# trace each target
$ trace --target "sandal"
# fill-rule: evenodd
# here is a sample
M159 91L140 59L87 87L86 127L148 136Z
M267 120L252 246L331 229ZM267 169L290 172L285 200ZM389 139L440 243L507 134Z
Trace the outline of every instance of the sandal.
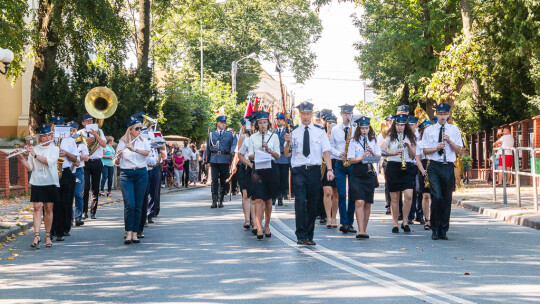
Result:
M428 220L425 221L424 230L430 230L430 221Z
M37 248L35 247L39 248L39 243L41 242L40 238L40 234L39 232L35 232L34 235L34 242L31 245L32 248ZM36 238L37 240L37 242L35 242Z
M53 244L52 243L52 239L50 235L50 232L46 233L45 232L45 237L46 247L50 248L50 246L51 248ZM51 242L47 242L47 239L51 240L49 241Z

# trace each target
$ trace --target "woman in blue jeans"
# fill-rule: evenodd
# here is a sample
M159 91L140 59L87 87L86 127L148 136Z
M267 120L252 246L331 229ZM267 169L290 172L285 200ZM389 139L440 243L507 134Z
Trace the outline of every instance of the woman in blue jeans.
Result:
M104 189L105 183L107 180L107 196L108 198L111 194L112 182L113 180L114 166L112 158L114 157L115 151L112 145L114 142L114 138L111 136L106 136L107 144L104 150L104 155L102 159L103 167L101 181L101 187L100 196L104 196Z
M124 216L126 236L124 244L141 243L137 236L138 228L140 224L141 216L141 209L148 180L148 176L146 166L146 158L149 154L150 150L149 142L145 140L141 137L137 138L140 134L142 129L142 124L134 118L130 117L126 124L127 129L125 134L119 141L117 149L118 156L114 161L115 164L120 166L120 183L124 204Z

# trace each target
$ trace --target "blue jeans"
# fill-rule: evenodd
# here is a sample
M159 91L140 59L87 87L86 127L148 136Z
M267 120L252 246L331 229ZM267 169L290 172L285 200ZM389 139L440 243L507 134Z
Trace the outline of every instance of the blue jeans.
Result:
M340 218L340 224L345 225L345 224L352 225L354 221L355 203L350 197L349 199L348 208L346 203L347 197L347 189L346 185L347 180L347 176L352 173L352 166L344 167L342 161L338 160L335 166L335 179L338 193L339 203L338 203Z
M75 210L73 214L75 220L80 221L82 220L83 208L84 204L83 195L85 185L84 180L84 168L78 168L75 173L75 177L76 179L74 193L75 193L74 197L75 205Z
M125 231L133 232L133 231L137 232L140 224L141 216L141 210L148 180L148 176L146 168L136 170L121 170L120 177L120 182L124 205L124 211Z
M111 192L113 177L114 171L114 167L112 166L103 166L102 172L101 183L101 191L104 191L104 187L106 180L107 182L108 192Z

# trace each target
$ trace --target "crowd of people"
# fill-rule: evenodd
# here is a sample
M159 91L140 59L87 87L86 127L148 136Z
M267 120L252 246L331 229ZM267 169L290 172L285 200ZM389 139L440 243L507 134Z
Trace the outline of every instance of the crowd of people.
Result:
M384 171L387 214L392 216L392 233L411 232L410 225L416 221L432 232L432 239L447 239L452 195L455 187L454 164L464 145L459 130L447 121L451 106L443 103L436 106L436 122L410 115L408 106L398 106L396 115L388 116L380 134L376 135L368 116L353 117L353 105L341 105L341 125L331 110L313 111L313 104L305 102L298 106L300 124L293 128L284 113L278 113L274 121L270 121L270 113L260 111L242 119L239 133L227 128L227 116L216 117L216 129L209 132L208 140L198 148L186 140L181 148L175 143L169 146L154 126L143 128L144 113L133 114L126 123L126 131L114 149L114 138L105 135L101 129L93 127L93 117L86 113L82 118L82 128L74 121L66 123L63 117L56 117L36 130L39 145L29 145L17 156L30 172L31 198L34 208L35 235L31 247L39 247L41 219L44 215L46 247L52 246L52 240L63 241L73 226L83 226L86 218L97 219L98 196L110 196L115 166L119 167L119 182L124 202L125 244L140 243L145 227L154 222L160 211L160 189L167 185L179 188L211 179L212 208L224 208L224 196L232 192L241 194L245 229L250 229L260 240L271 237L270 224L273 206L283 206L284 199L294 197L298 245L314 245L314 228L317 217L328 229L338 228L343 234L354 233L357 239L368 239L367 228L380 172ZM69 136L58 136L55 127L69 127Z
M297 241L299 245L316 245L313 240L316 217L329 229L337 228L337 215L339 211L340 231L344 233L356 233L356 239L368 239L367 228L376 189L379 185L378 172L384 170L387 213L392 215L392 233L400 233L400 228L406 233L411 233L410 224L417 220L427 230L432 230L432 239L448 239L449 224L452 193L455 189L454 166L458 155L463 152L463 141L458 128L448 122L450 105L443 103L436 106L436 121L432 122L425 116L419 123L419 117L409 115L409 106L398 106L396 115L388 115L385 126L377 137L368 116L353 117L353 105L341 105L342 124L337 125L337 119L330 109L313 112L313 104L305 102L297 107L300 114L300 125L291 128L284 113L277 113L273 127L267 112L259 111L243 119L240 132L236 133L226 130L227 116L219 116L216 121L216 129L210 132L203 158L211 168L212 184L212 199L211 208L223 208L223 199L229 189L231 179L236 177L240 186L245 229L250 229L260 240L271 237L270 224L273 205L281 206L285 197L294 196ZM358 231L354 226L355 215Z

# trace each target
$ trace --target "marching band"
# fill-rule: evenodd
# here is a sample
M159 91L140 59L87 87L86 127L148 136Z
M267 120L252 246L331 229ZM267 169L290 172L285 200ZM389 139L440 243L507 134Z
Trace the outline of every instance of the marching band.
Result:
M337 216L339 212L340 230L344 234L357 232L354 226L355 216L358 232L355 239L369 239L367 232L375 191L379 187L378 174L384 170L385 188L390 197L389 205L393 222L392 233L399 233L399 221L404 232L411 233L411 217L421 221L425 230L432 230L432 240L448 239L452 193L455 187L453 163L463 147L460 131L447 121L451 106L443 103L436 106L437 123L432 123L426 115L408 116L408 107L398 106L398 114L387 117L383 123L380 134L376 135L370 117L362 116L353 118L354 105L340 105L342 122L337 126L337 117L328 110L313 113L313 104L304 101L297 108L300 115L299 125L291 128L284 113L278 113L272 123L269 112L257 111L242 119L240 133L234 134L226 129L227 117L223 115L216 118L216 128L209 132L204 151L203 165L210 169L211 179L212 208L224 208L223 202L232 178L237 180L242 198L243 228L252 231L259 240L271 237L270 224L273 204L282 207L286 198L294 199L297 245L316 246L314 239L315 223L318 213L328 228L338 228ZM84 114L81 119L83 128L79 130L79 124L73 121L66 123L64 117L56 116L36 129L38 145L19 149L9 157L17 155L23 166L30 172L31 198L34 209L34 237L31 247L39 247L41 240L40 230L42 215L45 223L45 247L52 247L53 236L58 242L70 235L71 226L83 226L89 209L91 218L95 219L98 206L99 187L104 155L105 135L98 124L94 124L94 118L103 119L103 115ZM127 121L125 134L120 138L115 154L105 157L120 169L120 184L124 205L124 244L140 243L144 235L144 228L159 215L161 183L167 168L161 165L172 157L167 154L166 142L157 130L156 121L143 113L135 113ZM63 128L67 128L70 133L58 135ZM320 212L321 201L324 211Z

